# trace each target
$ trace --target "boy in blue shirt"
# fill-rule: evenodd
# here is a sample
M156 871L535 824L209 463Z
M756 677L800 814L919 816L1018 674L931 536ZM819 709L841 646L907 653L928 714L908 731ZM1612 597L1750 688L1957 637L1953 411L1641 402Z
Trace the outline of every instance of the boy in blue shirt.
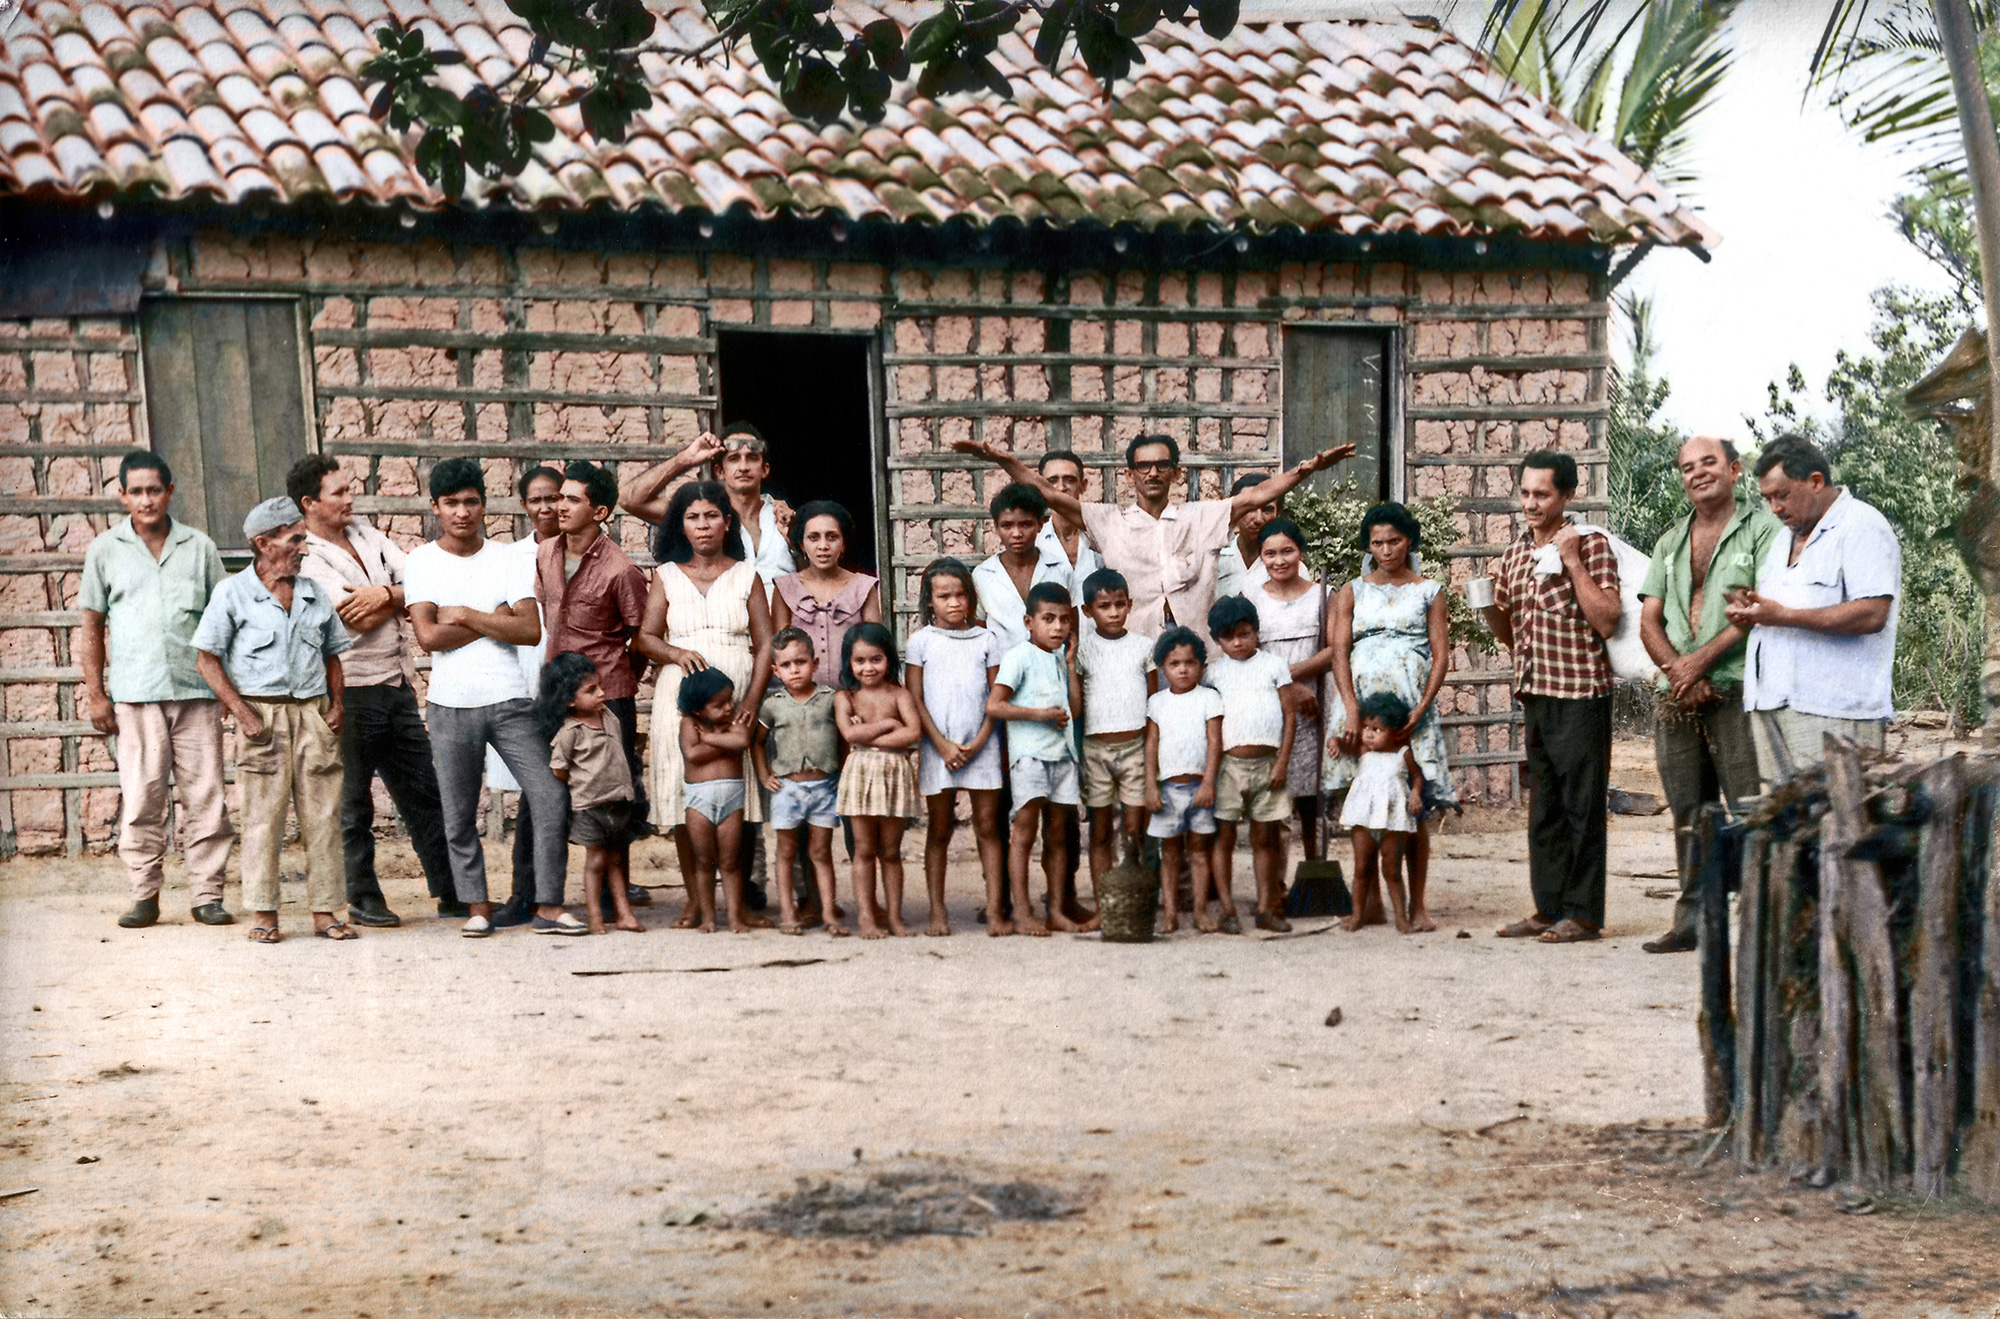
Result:
M1068 649L1073 604L1068 590L1055 582L1036 583L1027 595L1027 639L1003 655L986 706L987 715L1006 722L1010 785L1014 809L1008 867L1017 921L1002 920L998 876L988 878L988 934L997 937L1020 932L1045 938L1051 930L1076 931L1085 928L1063 914L1068 902L1067 830L1080 799L1078 766L1068 728L1070 718ZM1047 925L1036 919L1028 900L1027 870L1044 803L1049 807L1050 825L1042 856L1049 900Z

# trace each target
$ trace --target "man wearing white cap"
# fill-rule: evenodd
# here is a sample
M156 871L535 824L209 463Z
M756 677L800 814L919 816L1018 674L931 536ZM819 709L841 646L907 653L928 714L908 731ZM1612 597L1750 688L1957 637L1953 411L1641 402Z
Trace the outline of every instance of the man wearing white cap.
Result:
M290 497L278 497L258 503L245 518L244 533L255 555L251 567L224 580L212 595L192 639L198 671L235 720L238 738L237 770L241 789L243 902L254 913L250 940L268 944L278 943L279 865L288 801L296 813L307 856L308 903L317 935L340 941L358 937L333 911L343 902L343 861L339 822L343 775L338 739L345 683L339 655L352 645L326 589L299 572L306 553L305 516Z

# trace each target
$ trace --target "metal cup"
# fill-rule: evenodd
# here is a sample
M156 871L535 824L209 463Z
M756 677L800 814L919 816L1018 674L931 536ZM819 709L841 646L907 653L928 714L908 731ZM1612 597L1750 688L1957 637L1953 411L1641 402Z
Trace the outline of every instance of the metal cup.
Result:
M1468 580L1465 584L1465 594L1467 602L1475 609L1481 609L1492 606L1495 602L1495 587L1492 578L1483 576Z

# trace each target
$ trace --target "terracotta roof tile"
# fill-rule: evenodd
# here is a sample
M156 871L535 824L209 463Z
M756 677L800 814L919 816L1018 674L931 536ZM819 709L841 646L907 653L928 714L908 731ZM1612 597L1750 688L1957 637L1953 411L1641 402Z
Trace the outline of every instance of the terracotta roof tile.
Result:
M1541 240L1713 244L1714 231L1630 162L1494 73L1482 56L1447 32L1398 23L1338 20L1244 25L1225 42L1167 27L1142 40L1143 64L1108 107L1085 71L1072 65L1055 75L1032 64L1032 20L1002 42L995 61L1015 81L1017 100L912 98L892 104L882 124L814 128L790 118L751 57L709 67L644 56L656 99L621 145L589 140L574 107L553 113L559 134L515 180L468 182L468 201L534 206L828 212L855 218L1084 221L1467 236L1504 232ZM153 188L170 199L199 194L234 202L265 192L289 202L313 195L438 207L446 201L413 171L405 141L371 118L353 71L374 52L373 28L390 16L473 62L445 70L450 86L505 75L529 48L527 29L502 0L176 0L173 5L31 0L0 42L0 191L88 194ZM691 44L709 33L698 7L683 3L664 12L663 40ZM909 23L923 11L901 0L841 0L854 20L889 12Z

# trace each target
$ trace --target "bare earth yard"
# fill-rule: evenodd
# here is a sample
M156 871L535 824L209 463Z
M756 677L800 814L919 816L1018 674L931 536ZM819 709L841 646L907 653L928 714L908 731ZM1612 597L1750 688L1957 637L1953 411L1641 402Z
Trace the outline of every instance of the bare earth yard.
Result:
M5 1021L0 1190L39 1189L0 1201L0 1312L63 1315L539 1315L543 1314L1605 1316L2000 1316L2000 1215L1959 1206L1868 1201L1701 1159L1695 958L1641 954L1668 919L1671 852L1665 817L1614 820L1609 938L1567 949L1495 940L1491 929L1527 910L1521 820L1487 813L1439 839L1434 935L1182 936L1142 947L1078 938L988 940L972 921L977 876L963 858L952 867L954 938L870 942L665 932L679 898L661 889L644 937L458 939L455 923L429 919L406 847L386 848L387 889L411 924L342 946L313 939L297 905L276 948L189 923L177 878L151 931L117 931L124 881L114 860L17 861L0 868L0 1021ZM1641 756L1621 745L1618 782L1645 788Z

